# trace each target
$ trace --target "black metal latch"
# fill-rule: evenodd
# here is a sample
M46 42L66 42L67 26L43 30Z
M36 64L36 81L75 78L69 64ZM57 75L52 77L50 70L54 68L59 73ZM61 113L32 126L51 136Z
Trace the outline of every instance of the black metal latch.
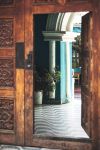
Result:
M33 67L32 58L32 51L30 51L28 55L26 60L25 61L25 69L31 69L31 71Z
M24 42L17 42L16 45L16 68L19 69L32 69L33 68L32 57L32 51L30 51L28 55L26 61L25 58L25 49Z

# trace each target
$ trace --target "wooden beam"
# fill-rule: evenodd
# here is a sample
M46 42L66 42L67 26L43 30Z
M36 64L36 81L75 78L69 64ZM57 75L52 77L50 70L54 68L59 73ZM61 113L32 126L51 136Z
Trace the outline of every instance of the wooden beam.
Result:
M51 13L55 13L59 12L57 13L62 12L75 12L88 11L92 11L92 6L90 2L76 2L78 3L75 2L71 3L73 2L63 5L56 4L52 5L45 5L47 4L43 5L33 5L33 6L32 10L33 14L38 14Z
M73 138L74 139L69 138L71 139L65 138L66 139L60 138L61 139L53 138L51 136L51 139L47 137L43 137L45 138L41 137L41 138L39 137L36 138L36 136L33 141L33 146L35 146L42 147L40 146L47 148L56 149L71 150L92 150L92 144L90 140L88 139L75 139Z

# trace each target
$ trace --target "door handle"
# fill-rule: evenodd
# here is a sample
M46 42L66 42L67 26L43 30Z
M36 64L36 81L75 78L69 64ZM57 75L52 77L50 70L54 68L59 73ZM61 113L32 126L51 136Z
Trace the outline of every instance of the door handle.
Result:
M32 61L33 63L32 59L33 55L32 57L32 52L31 50L27 56L27 59L25 61L25 69L29 69L32 70L33 66L33 65Z
M32 71L33 66L32 59L33 61L32 56L33 58L32 54L33 54L31 50L27 56L27 59L23 58L25 57L25 51L24 42L19 42L17 43L16 44L16 68L19 69L31 69Z

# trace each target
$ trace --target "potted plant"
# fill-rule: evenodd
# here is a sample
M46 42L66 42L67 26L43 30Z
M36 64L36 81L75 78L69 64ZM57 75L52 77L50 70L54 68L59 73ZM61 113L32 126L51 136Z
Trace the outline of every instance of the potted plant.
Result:
M35 100L35 104L42 104L43 95L42 84L42 78L37 70L36 72L35 70L35 90L34 94Z
M58 69L56 67L53 72L47 71L45 71L43 78L43 91L47 94L45 95L49 95L49 98L55 98L55 94L52 93L55 93L56 85L56 84L60 79L60 71L56 70Z

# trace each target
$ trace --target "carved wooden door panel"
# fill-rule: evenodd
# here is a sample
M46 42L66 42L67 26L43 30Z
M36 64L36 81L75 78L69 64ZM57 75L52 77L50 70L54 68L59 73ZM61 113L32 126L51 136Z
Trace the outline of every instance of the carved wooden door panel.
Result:
M22 63L23 65L24 51L24 15L24 5L23 0L16 0L18 1L10 0L0 0L0 143L13 144L19 144L23 145L24 143L24 92L24 69ZM19 52L21 52L22 59L20 61Z
M92 42L91 38L92 28L92 14L90 13L86 14L82 19L82 81L81 85L82 91L82 125L85 130L90 137L91 135L91 126L90 128L91 122L91 101L92 101L91 97L92 91L91 87L92 79L92 62L91 64L92 56L91 58L92 54L92 50L91 46Z

